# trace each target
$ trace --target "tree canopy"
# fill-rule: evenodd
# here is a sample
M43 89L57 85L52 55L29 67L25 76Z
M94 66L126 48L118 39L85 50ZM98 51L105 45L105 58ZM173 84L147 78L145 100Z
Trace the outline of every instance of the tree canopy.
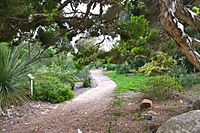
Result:
M15 43L12 44L18 45L18 42L23 41L23 36L27 36L30 38L36 38L41 42L45 49L53 45L57 45L57 42L66 42L72 40L72 38L79 34L84 33L86 37L89 36L110 35L112 36L123 33L119 31L118 22L119 18L126 19L126 16L131 14L138 15L144 14L147 19L151 20L151 22L157 22L158 18L161 18L161 23L168 33L177 43L179 48L187 58L196 68L200 69L199 54L193 49L192 44L199 46L200 45L200 41L186 34L185 29L189 25L193 28L199 30L200 16L191 11L192 7L199 4L199 1L195 0L146 0L75 0L1 0L0 11L0 42L7 42L11 41ZM158 17L159 13L161 17Z
M66 36L70 40L78 34L87 32L91 36L97 36L101 34L109 34L112 27L113 23L118 17L122 8L126 5L127 1L119 0L115 1L111 0L63 0L65 1L57 0L1 0L0 11L0 42L5 41L10 41L15 38L19 38L27 32L29 32L33 37L36 31L42 31L37 29L39 28L42 29L54 26L60 31L56 33L56 36ZM39 36L45 37L43 29L42 32L38 32ZM45 36L51 37L51 35L49 34Z

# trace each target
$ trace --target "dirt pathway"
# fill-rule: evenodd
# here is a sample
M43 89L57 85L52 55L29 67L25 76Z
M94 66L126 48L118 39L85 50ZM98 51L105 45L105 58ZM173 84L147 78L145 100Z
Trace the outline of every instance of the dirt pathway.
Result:
M94 70L90 72L92 76L97 82L98 86L82 94L70 101L60 104L54 109L45 114L38 115L34 116L30 116L26 119L19 120L19 122L9 127L9 129L5 129L5 133L98 133L102 132L103 133L108 132L109 120L110 120L109 115L109 103L111 102L112 98L113 91L116 85L112 80L107 77L103 75L103 70Z

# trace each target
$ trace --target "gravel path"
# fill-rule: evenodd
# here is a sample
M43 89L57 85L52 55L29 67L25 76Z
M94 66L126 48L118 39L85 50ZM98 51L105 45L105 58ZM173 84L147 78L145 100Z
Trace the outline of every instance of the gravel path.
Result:
M25 119L19 120L18 123L11 126L7 129L4 129L4 132L9 133L103 133L108 132L109 121L110 119L109 109L109 105L112 99L113 90L115 89L116 85L111 79L103 75L103 70L91 70L91 76L98 82L98 86L78 96L72 100L59 104L55 108L48 112L40 115L32 115Z

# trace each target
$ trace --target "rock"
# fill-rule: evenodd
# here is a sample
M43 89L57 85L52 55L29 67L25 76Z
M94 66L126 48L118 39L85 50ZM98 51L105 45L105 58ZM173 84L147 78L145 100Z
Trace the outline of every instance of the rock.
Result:
M76 82L74 86L74 88L82 88L83 84L83 82Z
M141 110L144 109L151 107L152 107L152 100L147 99L143 99L143 100L140 105L140 108Z
M147 120L151 121L152 120L152 116L150 115L145 114L144 117L145 120Z
M195 111L191 111L187 113L182 114L178 116L174 117L171 118L160 127L159 128L156 133L200 133L200 110L193 110Z

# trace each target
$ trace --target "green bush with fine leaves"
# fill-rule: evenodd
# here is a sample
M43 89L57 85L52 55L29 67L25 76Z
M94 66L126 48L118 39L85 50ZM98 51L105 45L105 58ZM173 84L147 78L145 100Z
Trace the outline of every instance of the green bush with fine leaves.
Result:
M182 91L182 87L178 80L172 77L165 75L163 76L159 76L155 77L148 82L147 89L147 96L152 97L150 98L164 99L168 98L175 92L177 92Z
M183 75L178 78L181 84L184 88L189 88L193 86L193 85L200 84L200 76L195 74L186 74L188 75Z
M34 94L34 99L37 100L45 101L53 103L58 103L71 99L74 95L72 89L71 91L72 87L71 86L61 83L59 79L58 78L46 75L37 75L37 78L35 79Z

